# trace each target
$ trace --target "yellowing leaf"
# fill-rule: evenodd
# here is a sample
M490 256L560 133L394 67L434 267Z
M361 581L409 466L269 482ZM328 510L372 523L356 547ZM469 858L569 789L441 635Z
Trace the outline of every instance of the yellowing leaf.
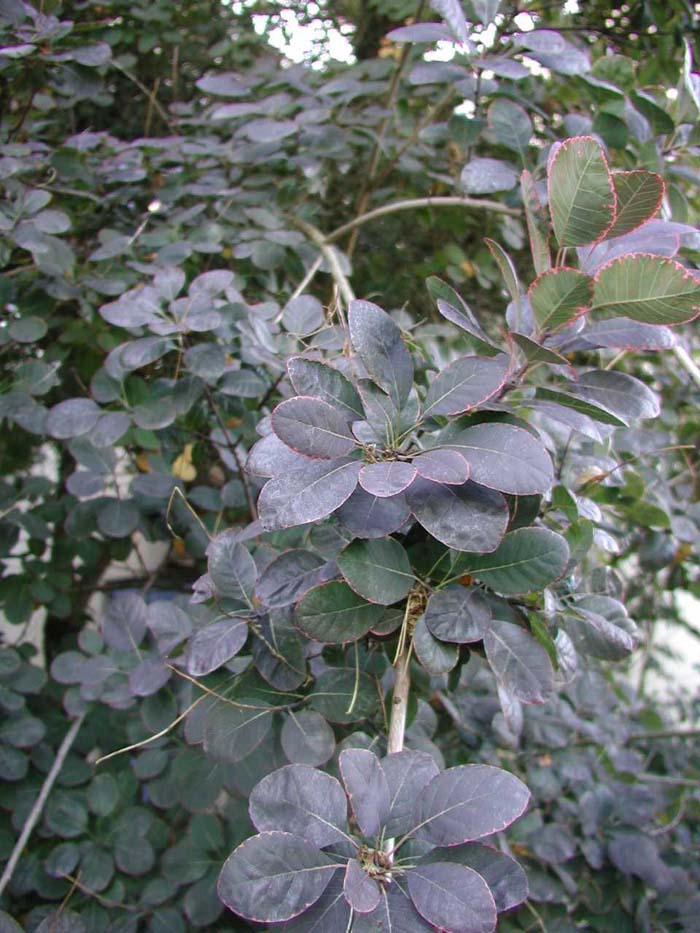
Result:
M192 458L193 444L190 443L185 445L183 451L175 460L172 467L171 474L187 482L193 481L197 475L197 471L193 464Z
M141 453L136 457L135 462L137 467L142 473L146 473L150 472L151 468L147 453Z

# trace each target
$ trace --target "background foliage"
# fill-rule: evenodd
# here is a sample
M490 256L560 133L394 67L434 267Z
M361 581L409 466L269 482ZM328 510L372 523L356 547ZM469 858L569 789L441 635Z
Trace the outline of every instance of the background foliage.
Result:
M29 931L59 908L70 930L250 929L223 908L214 888L224 859L255 830L248 813L249 792L269 770L291 763L336 770L343 749L384 748L394 660L403 613L362 592L355 634L320 649L291 624L289 604L337 574L327 567L354 536L361 507L310 528L249 527L265 477L288 468L266 417L282 399L308 394L287 377L287 357L343 359L345 338L338 324L350 284L359 297L389 310L413 354L419 392L456 357L502 343L509 295L495 241L507 250L524 286L536 279L517 179L524 167L542 188L550 146L565 137L594 134L614 170L648 169L666 183L660 226L635 247L697 266L698 115L697 11L688 3L544 5L465 3L470 38L450 61L425 54L437 41L415 44L390 31L418 22L454 21L456 4L399 2L305 4L189 2L0 3L1 178L2 368L1 596L11 644L0 654L1 849L9 856L72 718L84 718L37 827L3 895L2 907ZM519 775L534 795L529 811L499 843L526 868L531 900L499 921L505 929L691 929L698 914L698 751L692 736L675 734L697 723L697 697L669 687L677 699L659 706L644 688L658 661L653 632L661 621L681 626L675 592L698 594L698 391L671 351L675 341L692 350L695 324L632 343L588 340L572 330L558 348L582 372L593 369L639 380L617 408L584 385L566 423L546 417L546 393L565 381L558 363L535 366L495 409L454 422L461 431L481 421L530 417L554 459L553 487L511 493L509 528L536 522L565 537L574 563L555 588L545 574L534 598L513 593L536 677L505 682L487 642L436 638L425 624L416 639L407 745L446 766L493 764ZM315 21L319 41L297 65L270 44L295 22ZM426 580L441 553L415 525L401 540ZM456 330L443 306L461 309L452 287L468 302L483 331ZM45 665L23 635L34 610L44 608ZM329 59L327 37L335 30L348 37L354 61ZM387 211L347 231L356 216L410 199L422 199L417 208ZM579 650L577 671L566 667L558 633L565 629ZM548 33L539 48L523 31L522 11ZM164 731L162 737L98 765L96 759ZM622 660L639 644L634 675L603 662ZM425 198L466 197L478 203L428 204Z

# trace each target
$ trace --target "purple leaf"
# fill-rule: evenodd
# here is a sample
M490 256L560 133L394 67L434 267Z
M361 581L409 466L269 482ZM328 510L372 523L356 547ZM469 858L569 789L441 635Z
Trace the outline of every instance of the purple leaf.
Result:
M379 834L382 825L390 813L390 796L388 784L378 758L370 750L354 748L344 750L339 757L339 768L354 817L364 837L373 837Z
M435 637L447 642L468 643L479 641L484 638L491 620L491 611L488 601L480 590L453 584L432 594L429 598L425 614L425 620L428 628Z
M390 395L397 406L401 407L406 401L413 383L413 361L402 339L400 330L391 317L374 303L356 300L349 305L348 318L350 336L353 346L373 381Z
M381 895L379 884L367 874L356 859L351 858L348 862L344 879L343 889L345 898L350 907L357 913L362 914L371 912L378 906Z
M662 350L671 348L677 344L678 338L671 329L661 325L653 325L636 322L626 318L613 318L592 324L579 334L565 341L559 348L567 352L583 349L609 348L618 349Z
M518 183L518 175L513 166L506 162L492 158L482 157L475 157L463 169L460 178L461 185L469 194L490 194L510 190Z
M67 439L84 435L93 429L97 423L102 412L98 405L91 398L73 398L59 403L50 409L46 423L46 430L51 437L58 439Z
M267 775L255 787L249 796L249 809L251 820L260 832L270 831L274 828L298 835L317 846L324 847L346 839L347 805L345 794L339 782L328 774L303 764L290 764Z
M371 495L358 487L337 512L338 519L353 537L368 539L382 538L400 529L410 517L410 510L404 495L382 498Z
M275 928L287 933L325 933L336 930L343 931L347 929L351 916L350 909L344 896L343 887L344 873L336 872L321 896L298 920L292 920L280 927Z
M547 492L552 485L554 474L551 458L539 440L528 431L510 424L484 423L468 428L449 441L449 447L456 450L464 456L470 464L472 481L486 487L515 495L527 495Z
M451 768L438 774L427 786L417 800L414 812L414 826L421 838L439 846L452 846L476 840L504 829L521 816L528 804L530 795L525 785L513 775L498 768L485 765L468 765Z
M344 458L309 463L302 468L269 480L262 490L258 500L259 519L264 529L269 531L306 524L323 519L341 506L355 490L362 463Z
M439 448L433 450L429 450L414 459L413 463L419 476L431 481L451 485L463 485L469 477L469 464L459 452L448 449Z
M387 33L387 38L395 42L401 43L405 42L410 43L430 43L440 41L448 41L452 40L452 33L446 26L440 23L434 23L424 22L396 28Z
M420 865L407 873L408 890L415 907L425 919L439 929L453 931L457 933L490 933L496 929L497 914L494 900L486 882L477 872L458 863L443 861Z
M353 922L352 933L435 933L435 928L425 922L413 905L404 888L404 884L393 883L382 889L380 902L376 909L369 914L356 916Z
M387 461L365 465L362 469L359 476L359 483L368 494L382 498L387 498L403 492L412 482L416 475L416 468L411 464L400 461Z
M274 477L305 466L309 459L292 450L274 434L269 434L255 443L249 453L245 466L245 470L252 475L266 477Z
M324 764L333 756L336 746L334 732L323 716L313 711L300 711L285 718L280 735L280 741L284 752L289 762L316 767Z
M228 908L246 919L262 923L285 921L297 916L317 901L329 883L338 865L330 858L301 837L283 832L270 832L253 836L240 845L228 858L222 867L217 884L217 894Z
M210 673L226 663L240 651L247 639L248 627L245 620L234 618L214 622L199 629L189 640L186 657L186 665L188 673L196 678Z
M269 608L281 608L295 603L313 587L322 581L324 575L320 569L328 566L323 559L312 552L301 549L292 549L279 555L265 568L256 586L256 596L261 603Z
M437 540L446 545L460 551L487 552L495 550L504 536L508 522L508 509L504 498L499 494L470 482L460 486L451 486L418 479L412 485L407 493L410 507L418 522Z
M627 424L638 419L649 419L658 417L660 410L658 397L641 381L627 374L604 370L592 370L581 375L578 381L571 384L570 390L573 394L598 405L602 405Z
M257 570L254 560L245 546L239 543L235 532L224 532L213 539L207 548L208 564L208 571L218 594L221 596L250 603L257 578Z
M307 396L298 396L281 402L272 413L272 427L275 434L289 447L296 452L311 458L334 459L347 455L354 449L356 443L349 426L347 418L340 410L323 400Z
M499 912L508 910L523 902L528 896L528 882L524 871L515 859L487 845L480 843L470 843L462 846L444 849L435 849L426 856L426 861L440 861L457 862L474 870L486 881Z
M532 634L521 627L508 622L493 619L484 638L484 645L487 659L499 683L510 693L523 703L530 704L545 703L554 693L554 671L548 654L543 646Z
M493 358L487 358L476 356L467 356L457 359L442 370L431 383L425 401L425 416L442 415L455 415L470 410L495 395L504 386L509 370L509 358L503 354Z
M469 30L462 6L459 0L431 0L430 4L435 11L441 15L449 27L454 37L459 42L470 46L469 39Z
M385 833L387 837L398 836L409 831L413 827L412 816L416 801L426 786L440 772L433 756L425 752L404 750L384 757L380 762L389 788L390 800L390 810L385 822Z
M434 637L427 627L425 620L425 616L421 616L415 624L413 632L413 648L418 661L428 673L434 675L447 673L455 668L459 659L459 646L441 641Z
M102 634L107 645L117 650L126 651L136 650L145 635L147 626L147 607L142 597L134 593L113 594L102 620Z
M344 411L350 419L362 419L364 415L361 401L354 387L343 374L329 365L320 361L299 356L288 359L287 367L289 377L294 389L299 395L312 396L323 400Z
M129 672L128 682L130 692L136 696L143 697L149 696L157 692L170 678L171 672L168 666L159 658L148 658L143 660Z

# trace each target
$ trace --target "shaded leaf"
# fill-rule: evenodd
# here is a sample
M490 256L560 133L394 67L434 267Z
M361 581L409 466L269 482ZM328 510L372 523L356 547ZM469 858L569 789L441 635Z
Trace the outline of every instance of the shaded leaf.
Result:
M303 764L313 766L323 765L333 756L336 744L334 734L332 729L321 715L312 711L300 711L284 719L280 739L283 750L289 761L295 764Z
M248 700L241 698L241 707L219 700L206 712L204 727L204 751L215 761L233 763L241 761L261 743L271 728L273 709L261 700Z
M488 601L480 590L455 584L451 584L432 594L428 601L425 614L425 621L428 628L435 637L447 642L468 643L482 640L487 632L491 618L491 611Z
M498 681L506 690L520 701L527 704L544 703L551 697L554 691L554 671L547 651L533 635L520 626L493 618L484 638L484 646L487 659Z
M390 791L390 811L385 823L385 833L387 837L398 836L407 832L413 827L413 812L416 802L422 791L440 771L433 756L425 752L403 750L403 751L385 756L381 763Z
M254 561L247 548L236 540L236 534L232 532L225 532L212 540L207 549L209 574L220 596L244 601L250 604L257 578L257 569Z
M288 359L287 368L292 386L299 395L312 396L323 400L348 413L350 418L361 419L364 415L361 401L353 385L339 372L327 364L319 361L298 356Z
M405 496L401 494L387 498L382 498L369 494L359 486L336 513L340 521L353 537L368 539L382 538L400 529L410 517L410 510Z
M524 871L515 859L487 845L480 843L470 843L462 846L434 850L426 857L426 861L454 861L467 866L477 872L487 883L499 912L511 909L524 901L528 896L528 882Z
M368 674L361 672L356 684L356 671L350 668L330 669L317 677L310 699L311 707L331 722L338 723L354 722L372 716L377 709L378 699L376 683Z
M517 184L518 178L516 170L508 163L496 159L484 157L476 157L471 159L461 172L460 181L463 188L470 194L488 194L510 190Z
M518 154L523 162L526 158L527 150L533 132L532 123L526 110L518 104L506 98L496 98L489 107L487 113L489 125L497 141Z
M383 614L383 607L367 601L351 589L344 581L331 581L314 588L307 593L296 608L295 619L298 626L309 637L324 643L338 644L357 640L365 635Z
M118 593L113 595L108 604L102 620L101 630L106 643L109 647L123 651L133 651L140 644L146 632L147 622L147 609L142 597L134 593Z
M419 478L413 483L408 492L409 504L415 517L425 530L440 542L459 551L471 551L486 552L495 550L504 535L508 522L508 509L504 498L499 494L470 482L458 487L435 483Z
M413 649L418 660L428 673L435 675L449 672L455 667L459 659L459 648L455 645L449 645L439 640L432 635L425 622L425 616L420 616L413 630Z
M85 435L95 427L102 412L98 405L92 400L88 398L76 398L63 401L52 407L49 412L46 423L46 430L54 439L66 439Z
M321 569L327 565L322 558L310 551L299 549L292 549L281 554L268 564L259 579L256 588L256 595L259 601L270 608L278 608L290 605L296 602L311 588L323 580Z

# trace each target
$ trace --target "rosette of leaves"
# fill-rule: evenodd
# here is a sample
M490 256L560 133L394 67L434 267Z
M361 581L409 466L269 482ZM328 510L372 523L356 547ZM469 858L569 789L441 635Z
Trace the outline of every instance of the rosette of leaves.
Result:
M284 929L421 930L440 929L477 933L495 930L498 912L508 910L527 898L527 881L516 861L482 840L506 828L525 811L530 793L516 777L486 764L462 766L440 772L431 756L408 750L379 759L369 750L354 748L343 750L338 761L343 784L331 775L303 765L289 765L268 775L253 788L248 802L251 819L259 833L244 841L226 860L219 876L218 892L225 905L240 916L259 923L285 923Z

